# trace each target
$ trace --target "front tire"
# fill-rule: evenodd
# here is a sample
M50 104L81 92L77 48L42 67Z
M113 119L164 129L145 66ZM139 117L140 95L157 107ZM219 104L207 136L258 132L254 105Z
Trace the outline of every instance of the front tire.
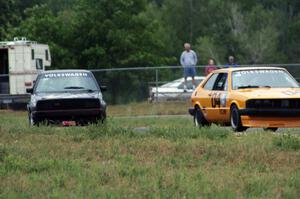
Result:
M38 120L36 120L33 116L31 112L28 113L29 126L33 127L34 126L39 126L39 124Z
M275 127L271 127L269 128L264 128L265 131L268 131L275 132L279 129Z
M195 108L194 121L194 125L197 127L201 128L201 127L209 125L209 124L206 120L202 112L199 107L197 107Z
M230 115L230 120L232 129L236 132L241 132L246 130L247 128L242 125L241 119L238 108L236 105L232 105Z

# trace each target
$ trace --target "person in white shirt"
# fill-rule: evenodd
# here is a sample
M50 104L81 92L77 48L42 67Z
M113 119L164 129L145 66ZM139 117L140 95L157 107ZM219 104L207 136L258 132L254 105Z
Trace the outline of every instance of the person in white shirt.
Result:
M187 78L190 77L192 78L193 88L194 90L195 88L195 80L194 78L196 74L196 69L195 67L197 63L197 57L196 53L192 50L191 51L191 46L189 43L185 43L184 46L185 51L181 53L180 62L184 70L184 77L185 81L184 90L185 92L187 88Z

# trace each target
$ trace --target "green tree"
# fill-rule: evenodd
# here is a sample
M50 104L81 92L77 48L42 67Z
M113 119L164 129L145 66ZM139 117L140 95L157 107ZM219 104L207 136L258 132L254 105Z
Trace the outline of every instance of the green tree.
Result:
M219 44L212 38L208 36L203 36L205 37L199 37L196 42L195 49L197 53L201 56L200 63L201 64L205 65L210 58L214 59L217 65L219 65L223 64L224 54L226 54L226 49Z
M11 39L11 35L9 33L11 28L12 28L18 23L19 19L19 18L16 13L16 11L17 9L15 0L1 0L0 3L0 39L3 40L7 40Z
M240 52L234 52L239 57L240 61L246 64L251 63L257 64L258 63L274 63L278 61L284 57L278 50L278 44L279 36L280 32L278 31L276 21L274 21L275 14L273 11L269 11L265 10L262 6L253 7L250 11L246 12L242 12L238 6L238 4L232 4L231 9L231 17L228 22L231 29L232 38L238 43L237 48Z
M66 23L62 18L54 15L47 5L43 5L39 6L37 5L31 8L25 10L26 20L22 21L19 27L14 30L13 35L24 36L31 40L37 41L40 43L45 43L49 44L51 52L52 58L53 68L67 68L76 66L76 61L73 57L70 50L68 49L69 41L69 37L70 23Z
M164 44L160 38L154 33L159 27L159 23L155 20L151 20L145 15L146 7L146 1L140 0L111 0L109 1L81 0L76 8L76 15L73 22L74 42L74 53L79 59L79 64L95 68L96 67L129 66L148 66L160 64L164 63L164 58L161 53L164 48Z

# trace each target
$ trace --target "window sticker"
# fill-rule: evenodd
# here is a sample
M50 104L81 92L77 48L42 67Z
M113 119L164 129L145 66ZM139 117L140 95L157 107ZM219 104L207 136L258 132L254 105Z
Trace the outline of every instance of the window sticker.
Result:
M282 73L286 73L282 70L265 70L261 69L263 70L250 70L240 71L234 72L235 77L236 76L240 76L246 74L266 74L273 73L271 74L278 73L276 74Z
M68 77L88 77L88 73L78 72L71 72L67 73L54 73L46 74L45 73L44 78L53 78Z

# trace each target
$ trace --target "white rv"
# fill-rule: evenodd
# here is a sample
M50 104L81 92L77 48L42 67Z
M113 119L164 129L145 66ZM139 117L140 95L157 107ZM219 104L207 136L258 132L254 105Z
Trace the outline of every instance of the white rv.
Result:
M47 44L39 44L36 42L26 40L24 37L20 39L14 37L14 41L10 41L0 42L0 104L7 104L14 103L25 102L29 99L29 95L25 92L27 88L32 88L33 85L38 73L45 70L45 67L51 66L51 59L49 47Z

